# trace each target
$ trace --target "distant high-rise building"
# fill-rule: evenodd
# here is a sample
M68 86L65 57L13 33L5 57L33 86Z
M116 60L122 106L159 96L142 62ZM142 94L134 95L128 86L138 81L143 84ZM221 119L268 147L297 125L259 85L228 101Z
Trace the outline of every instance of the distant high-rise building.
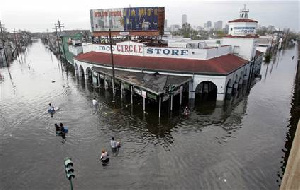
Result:
M187 16L188 15L184 14L182 16L182 25L187 24Z
M207 21L207 28L211 28L212 26L212 21Z
M222 30L223 21L222 23L222 21L218 21L214 23L214 29L217 30Z
M207 28L207 23L204 23L204 28Z
M165 19L164 24L164 28L167 29L168 28L167 19Z

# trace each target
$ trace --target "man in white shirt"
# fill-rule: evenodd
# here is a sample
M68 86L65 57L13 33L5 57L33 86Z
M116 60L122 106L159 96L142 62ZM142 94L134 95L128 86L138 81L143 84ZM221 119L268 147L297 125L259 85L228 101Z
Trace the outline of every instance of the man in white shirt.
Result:
M95 110L95 112L97 112L98 104L98 103L95 97L94 97L92 101L93 106Z
M53 107L51 103L47 104L49 105L48 112L53 112L54 110L54 105Z
M94 98L93 98L92 103L94 107L95 105L95 108L98 104L97 100Z
M116 149L117 147L117 141L114 140L114 137L112 137L111 143L111 147L112 149Z
M54 106L50 103L47 105L49 105L48 112L49 113L51 114L51 117L53 117L53 115L55 111L55 110Z

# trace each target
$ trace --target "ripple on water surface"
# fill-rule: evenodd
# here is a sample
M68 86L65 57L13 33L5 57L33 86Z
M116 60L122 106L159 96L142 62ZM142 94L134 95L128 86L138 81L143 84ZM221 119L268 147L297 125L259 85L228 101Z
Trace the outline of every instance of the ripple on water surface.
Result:
M21 55L9 68L0 68L1 105L0 116L0 164L1 168L0 177L2 189L65 189L69 188L64 172L63 159L68 156L73 158L76 177L73 185L78 189L137 189L278 189L277 179L281 164L289 116L291 91L294 77L283 73L294 73L295 62L290 62L289 56L294 54L294 50L286 50L277 66L273 68L271 73L267 65L262 65L262 79L246 94L222 105L213 102L196 104L188 118L181 116L176 110L169 116L167 111L163 112L160 121L157 116L157 107L152 108L146 107L147 114L142 113L141 99L135 100L132 110L129 100L125 100L122 105L118 97L115 105L111 103L111 93L92 88L90 83L74 75L74 71L56 59L40 42L32 44L26 54ZM54 123L61 122L70 129L63 144L61 137L55 135ZM110 164L104 168L99 161L100 153L103 148L107 149L111 155ZM121 141L122 146L118 154L111 154L109 142L112 136ZM51 118L47 111L50 101L61 109ZM91 101L94 95L100 104L97 112L93 109ZM42 176L47 170L47 180Z

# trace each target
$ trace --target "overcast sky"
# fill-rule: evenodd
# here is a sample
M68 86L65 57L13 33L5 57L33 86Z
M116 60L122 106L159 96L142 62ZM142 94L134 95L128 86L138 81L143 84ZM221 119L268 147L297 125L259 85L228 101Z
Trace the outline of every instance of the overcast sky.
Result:
M193 26L203 26L204 22L209 20L213 22L220 20L224 22L238 18L240 9L243 8L243 4L247 4L247 8L250 10L249 14L249 18L257 20L259 25L273 25L278 28L290 28L295 31L300 31L300 1L276 1L272 0L250 1L229 1L177 0L79 0L51 0L47 1L43 0L1 0L0 7L0 20L9 31L24 29L34 32L54 31L54 25L58 19L65 25L65 29L90 29L90 21L89 10L92 9L118 8L129 7L154 6L152 7L162 6L166 8L165 16L168 21L168 25L173 24L181 24L182 14L187 14L188 22Z

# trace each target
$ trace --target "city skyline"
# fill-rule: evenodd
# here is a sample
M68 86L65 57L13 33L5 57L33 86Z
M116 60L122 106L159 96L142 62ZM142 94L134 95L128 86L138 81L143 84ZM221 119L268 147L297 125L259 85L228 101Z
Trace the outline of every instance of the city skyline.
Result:
M50 31L54 31L54 25L58 19L65 24L65 30L78 29L91 30L89 13L90 9L107 8L136 7L161 6L165 7L165 15L168 22L168 26L175 24L181 24L182 20L182 15L186 14L188 18L187 22L193 26L201 26L208 21L223 21L223 25L239 16L239 11L245 3L249 11L249 18L257 20L259 25L263 26L267 26L271 25L277 28L289 28L294 31L300 31L299 20L299 2L297 1L237 1L198 1L194 0L184 1L173 1L167 0L162 2L155 0L150 2L146 1L117 1L113 3L107 2L104 5L95 0L79 4L75 4L67 0L62 2L55 0L47 5L47 9L45 11L45 5L32 0L23 5L23 1L16 2L6 1L0 5L0 20L9 31L23 29L35 32L44 32L48 29ZM21 5L16 7L15 4ZM57 6L58 3L62 6Z

